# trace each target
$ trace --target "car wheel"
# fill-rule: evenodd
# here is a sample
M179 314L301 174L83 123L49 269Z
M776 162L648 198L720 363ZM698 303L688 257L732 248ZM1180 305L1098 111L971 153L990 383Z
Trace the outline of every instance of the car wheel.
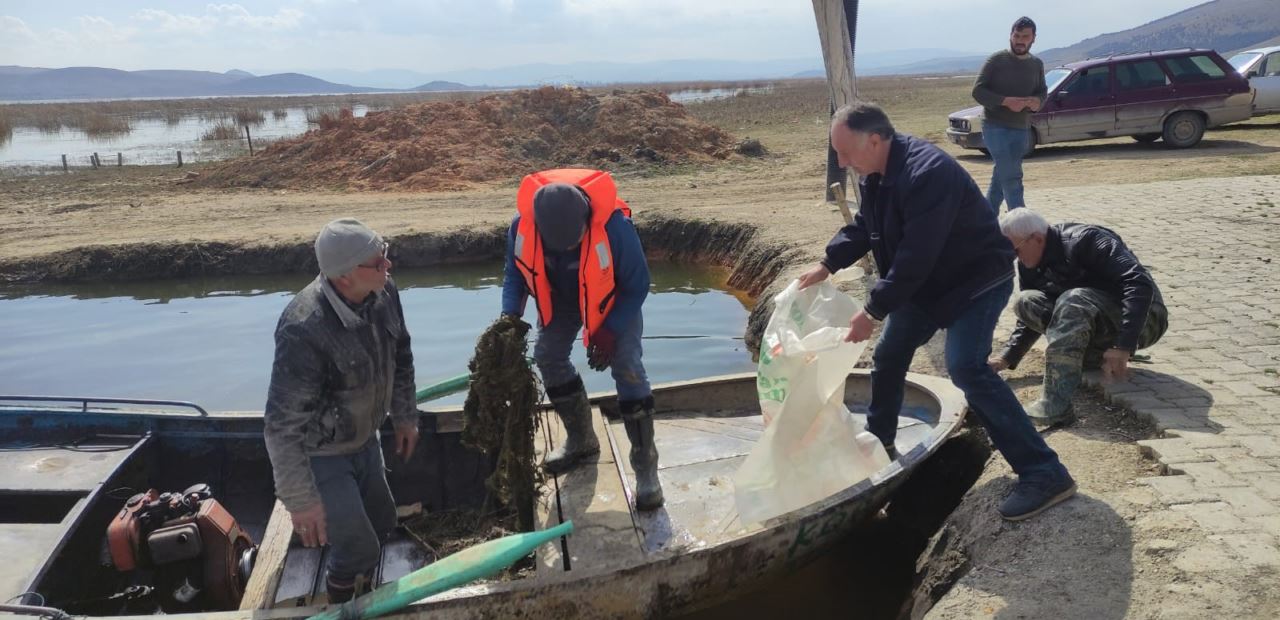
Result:
M989 150L985 148L978 148L977 150L980 152L985 156L990 156Z
M1183 111L1174 114L1165 120L1162 136L1165 145L1172 148L1185 148L1193 146L1201 140L1205 128L1203 119L1197 112Z
M1145 134L1138 134L1131 137L1136 141L1142 143L1151 143L1157 140L1161 137L1161 133L1147 133Z

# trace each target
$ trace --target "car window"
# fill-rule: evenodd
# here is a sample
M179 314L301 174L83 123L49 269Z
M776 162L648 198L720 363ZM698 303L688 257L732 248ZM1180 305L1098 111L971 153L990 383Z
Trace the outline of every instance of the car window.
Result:
M1061 91L1072 97L1079 96L1106 95L1110 93L1110 66L1102 65L1080 71L1069 81Z
M1173 76L1174 81L1181 83L1198 82L1223 78L1227 74L1208 55L1194 55L1184 57L1166 58L1165 62Z
M1121 63L1117 64L1116 69L1117 84L1120 91L1128 91L1165 86L1169 84L1169 80L1164 71L1155 60L1143 60Z
M1060 68L1056 68L1047 72L1045 76L1047 91L1051 92L1065 79L1072 73L1069 69Z
M1228 60L1229 64L1239 72L1243 74L1245 67L1255 59L1262 55L1258 52L1246 52L1234 55Z
M1269 77L1276 76L1280 76L1280 51L1269 55L1260 69L1259 75Z

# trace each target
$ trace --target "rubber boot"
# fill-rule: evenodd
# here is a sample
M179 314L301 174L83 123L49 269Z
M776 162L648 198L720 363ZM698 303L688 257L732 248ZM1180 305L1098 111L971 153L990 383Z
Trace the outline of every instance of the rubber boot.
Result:
M354 579L348 582L335 581L331 576L326 576L326 587L328 604L332 605L345 603L367 592L368 579L363 575L357 575Z
M654 402L651 396L641 401L619 401L619 408L627 435L631 444L630 457L631 466L636 476L636 510L647 511L657 509L663 505L664 499L660 481L658 475L658 452L655 445L653 416Z
M580 377L569 383L548 388L547 394L565 429L566 437L563 443L546 456L543 467L545 472L556 475L566 472L583 462L594 459L599 453L600 447L593 426L591 407L582 381Z

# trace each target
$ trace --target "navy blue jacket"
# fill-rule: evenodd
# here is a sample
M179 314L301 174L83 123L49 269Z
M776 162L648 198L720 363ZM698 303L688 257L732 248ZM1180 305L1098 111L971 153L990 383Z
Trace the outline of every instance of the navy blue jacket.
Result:
M849 266L869 251L873 254L880 276L864 306L867 313L879 320L908 303L914 303L941 327L948 327L978 295L1012 278L1014 253L1011 243L1000 233L997 216L968 173L957 162L934 145L916 137L900 134L893 136L885 172L869 175L860 183L861 205L853 223L842 228L828 244L823 264L831 273Z
M620 211L615 211L605 225L605 231L608 236L614 268L615 288L615 299L613 308L605 319L604 326L615 333L621 333L639 314L650 287L650 276L645 255L632 221ZM575 315L579 313L577 291L580 251L576 248L566 253L544 252L548 278L551 284L553 301L553 314L570 309ZM502 313L522 316L529 293L527 285L514 260L515 237L520 218L517 214L508 231L502 300Z

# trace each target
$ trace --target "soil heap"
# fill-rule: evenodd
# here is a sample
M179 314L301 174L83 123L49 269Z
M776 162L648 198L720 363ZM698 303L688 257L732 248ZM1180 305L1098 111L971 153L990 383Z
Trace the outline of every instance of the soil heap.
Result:
M664 93L645 91L593 94L578 88L547 87L488 96L470 101L446 101L417 104L355 118L347 112L298 137L277 141L255 156L238 158L213 168L196 185L215 187L237 186L304 189L333 188L419 190L464 189L473 183L506 178L514 180L539 169L576 166L615 169L629 165L661 162L684 163L728 158L734 154L735 140L724 131L690 117L683 106L672 102Z

